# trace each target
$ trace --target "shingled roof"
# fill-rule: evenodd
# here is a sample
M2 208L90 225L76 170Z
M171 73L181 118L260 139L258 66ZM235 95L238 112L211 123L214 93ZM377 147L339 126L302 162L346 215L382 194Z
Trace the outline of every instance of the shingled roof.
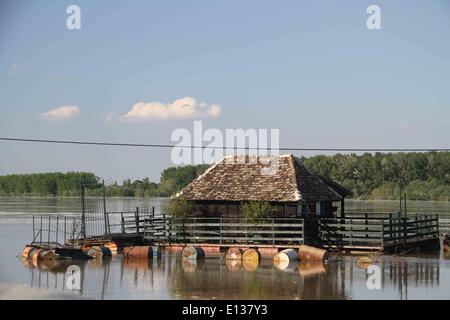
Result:
M262 173L261 169L269 167L259 161L249 161L249 156L243 156L225 157L211 167L200 176L176 194L175 198L198 201L260 201L283 202L338 201L343 199L350 192L343 187L310 171L291 154L287 154L274 157L273 161L279 160L278 169L274 174L268 175Z

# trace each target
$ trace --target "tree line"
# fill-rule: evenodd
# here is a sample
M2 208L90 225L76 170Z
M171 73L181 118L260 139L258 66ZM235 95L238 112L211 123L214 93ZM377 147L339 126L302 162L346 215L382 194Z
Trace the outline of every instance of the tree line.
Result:
M399 185L402 184L408 199L450 201L450 153L429 152L427 153L368 153L360 155L352 154L338 154L331 156L322 155L298 158L310 169L339 183L352 190L356 199L389 199L393 200L399 198ZM27 174L0 176L0 195L5 196L79 196L83 184L91 187L86 190L87 194L100 194L101 181L94 173L76 172L67 173L49 173ZM120 184L116 182L105 187L107 196L128 197L152 197L157 196L164 197L172 195L180 190L206 170L209 165L199 165L195 166L170 167L161 172L160 182L152 182L147 178L140 180L125 180Z
M320 155L307 158L300 158L308 168L339 183L353 191L355 199L383 199L390 200L399 199L400 184L406 193L407 199L416 200L431 200L450 201L450 152L428 152L426 153L377 153L373 154L367 153L360 155L353 154L326 156Z
M80 172L76 172L62 173L51 173L17 174L0 176L0 196L80 196L82 188L86 195L101 195L103 192L103 185L101 179L92 173ZM105 192L107 196L124 197L166 197L176 193L206 170L209 165L200 165L196 166L171 167L164 170L161 174L160 182L156 183L147 178L132 181L128 179L124 181L120 184L116 182L105 185Z

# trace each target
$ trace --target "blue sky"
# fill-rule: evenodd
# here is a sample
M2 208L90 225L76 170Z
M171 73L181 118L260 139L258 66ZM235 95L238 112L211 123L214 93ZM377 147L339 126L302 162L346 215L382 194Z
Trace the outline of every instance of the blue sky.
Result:
M193 129L193 118L151 119L147 121L121 121L136 103L160 102L164 106L184 97L193 97L199 102L220 106L220 115L203 118L205 128L279 128L281 146L316 147L449 147L450 121L450 2L444 1L208 1L1 1L0 11L0 136L149 143L170 143L170 133L177 128ZM170 150L21 144L0 141L0 174L35 172L85 170L112 179L149 177L158 181L160 171L171 164ZM76 3L81 9L82 30L68 30L66 7ZM78 106L78 114L67 119L49 120L42 114L62 106ZM367 30L367 6L375 4L381 8L381 30Z

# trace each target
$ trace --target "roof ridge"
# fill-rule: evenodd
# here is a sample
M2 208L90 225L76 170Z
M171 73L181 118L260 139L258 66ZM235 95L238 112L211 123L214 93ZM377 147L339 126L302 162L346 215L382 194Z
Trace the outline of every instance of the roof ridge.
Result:
M207 174L221 163L226 160L226 156L223 156L221 160L216 162L205 170L204 172L192 181L173 196L170 198L176 198L182 195L187 186L188 186L192 183L200 180Z
M323 184L336 195L341 198L343 198L338 192L327 183L324 181L323 180L322 176L318 174L314 171L309 169L305 166L304 167L310 174L314 176Z
M302 196L299 190L299 188L297 178L297 173L295 164L296 160L292 154L290 154L289 157L289 161L290 167L293 173L292 177L291 179L293 180L295 197L297 199L300 201L302 198Z

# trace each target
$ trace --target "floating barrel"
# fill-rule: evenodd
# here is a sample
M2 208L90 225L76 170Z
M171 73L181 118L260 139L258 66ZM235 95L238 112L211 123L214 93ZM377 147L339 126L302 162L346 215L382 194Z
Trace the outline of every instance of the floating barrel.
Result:
M116 255L118 252L118 247L116 243L111 241L107 243L103 246L109 249L112 255Z
M205 257L205 253L203 249L199 247L187 246L189 247L185 247L182 252L182 259L185 260L194 260L201 259Z
M32 266L32 264L31 264L29 259L24 257L21 257L21 260L24 266L28 268Z
M29 257L29 255L30 251L31 251L35 248L31 246L27 246L23 249L22 253L22 257L28 259Z
M287 268L291 262L295 262L299 260L299 257L295 249L286 249L279 252L274 256L273 261L275 266L279 269L283 270Z
M241 260L237 260L227 259L229 260L225 260L225 263L228 271L231 272L236 272L240 271L241 267L242 267L242 262Z
M129 270L141 270L145 272L150 271L152 268L153 263L152 260L146 259L123 259L122 262L123 268Z
M443 250L446 252L450 252L450 237L449 235L445 235L445 237L443 243Z
M245 271L250 272L254 272L258 269L259 265L259 260L248 260L250 259L244 260L243 258L242 263L242 267L243 267Z
M83 244L82 246L81 244L81 249L83 252L87 254L88 252L91 247L91 245Z
M231 247L227 249L225 253L225 259L228 260L241 260L242 258L242 250L238 248L232 247Z
M195 272L197 268L197 260L182 260L182 268L184 272L189 273Z
M36 263L38 264L34 267L36 267L43 270L52 271L56 264L56 260L54 259L47 259L45 260L40 260Z
M40 251L41 249L33 247L29 252L28 255L28 259L33 260L33 259L37 261L39 249Z
M301 245L299 248L299 254L300 260L323 261L327 258L328 254L326 250L321 249L305 245Z
M100 259L111 258L112 254L110 249L108 247L102 246L92 246L88 251L87 255L91 257L96 259Z
M43 250L39 252L39 257L38 259L39 261L52 260L55 258L55 255L53 251L51 250Z
M256 249L254 249L250 248L243 251L242 258L242 260L247 261L255 261L259 262L261 258L261 256L260 252Z
M131 259L149 259L153 257L152 248L149 246L134 246L132 247L124 247L123 252L124 258Z
M34 249L30 251L31 259L34 263L35 262L54 259L55 255L52 250L40 249L34 248Z
M300 275L305 278L314 276L325 273L326 271L324 266L322 262L316 261L302 261L298 266L298 270Z
M368 256L361 256L357 258L355 262L358 267L362 269L366 269L371 265L374 263L374 259Z
M286 272L296 272L296 271L298 267L298 261L291 261L287 263L283 262L274 262L274 264L275 268L281 271Z

